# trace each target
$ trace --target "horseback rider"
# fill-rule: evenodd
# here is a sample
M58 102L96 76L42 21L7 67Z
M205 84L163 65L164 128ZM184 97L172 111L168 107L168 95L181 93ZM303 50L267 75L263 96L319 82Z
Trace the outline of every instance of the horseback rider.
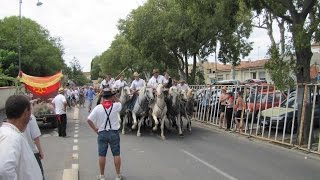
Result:
M172 86L172 79L167 71L166 73L165 71L164 76L164 80L165 78L164 83L164 87L168 89Z
M100 87L100 91L101 91L106 88L112 89L115 81L114 78L113 79L110 73L106 75L104 80L101 82ZM99 93L99 97L97 101L97 105L100 104L101 99L101 95Z
M186 91L187 91L191 88L188 86L188 83L187 85L185 80L181 80L180 83L179 85L178 83L178 89Z
M126 83L128 82L124 81L124 76L122 73L119 75L119 79L115 81L115 82L113 86L114 89L119 90L121 88L122 88L128 84Z
M135 80L133 81L132 82L130 88L131 93L133 94L129 103L128 108L131 112L133 110L134 106L135 103L138 96L138 91L142 88L144 87L145 83L146 82L142 79L140 79L140 74L138 72L134 72L133 76Z
M107 74L105 77L105 79L101 82L100 87L100 89L110 88L110 90L113 86L115 81L114 78L112 78L111 74Z
M156 89L159 83L160 84L165 84L166 81L164 76L160 75L159 74L159 69L155 68L154 70L153 68L153 75L149 80L147 85L149 86L147 87L153 87L151 88Z

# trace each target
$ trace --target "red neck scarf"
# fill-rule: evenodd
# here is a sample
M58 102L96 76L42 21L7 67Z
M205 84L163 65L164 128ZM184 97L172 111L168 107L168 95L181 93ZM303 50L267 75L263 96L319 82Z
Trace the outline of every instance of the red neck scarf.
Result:
M109 100L105 100L101 103L104 108L108 109L112 106L113 102Z

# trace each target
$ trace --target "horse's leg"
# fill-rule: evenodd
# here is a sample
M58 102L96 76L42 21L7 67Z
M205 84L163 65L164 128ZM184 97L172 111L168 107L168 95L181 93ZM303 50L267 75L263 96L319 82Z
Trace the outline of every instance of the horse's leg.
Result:
M126 113L125 113L122 119L122 134L125 134L125 131L127 119L128 117Z
M132 129L136 129L137 124L137 120L136 113L134 112L132 112L132 117L134 121L132 127Z
M137 135L139 138L141 135L141 126L144 119L143 118L145 117L140 117L138 124L138 128Z
M162 140L165 140L166 138L164 134L165 120L167 120L167 116L163 116L165 117L161 118L161 136Z
M157 127L159 123L158 119L155 113L153 111L152 116L155 122L155 124L153 128L153 131L157 131L157 128L159 127Z
M187 120L188 124L188 129L190 133L191 131L191 116L188 115L186 116L188 121Z
M177 116L175 117L178 128L180 138L181 137L183 136L181 125L181 117L180 113L177 113Z

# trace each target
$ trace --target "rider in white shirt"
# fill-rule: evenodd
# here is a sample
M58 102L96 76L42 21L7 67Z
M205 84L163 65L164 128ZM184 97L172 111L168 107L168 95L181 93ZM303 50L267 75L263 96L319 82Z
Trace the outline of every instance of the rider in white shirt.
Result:
M115 82L113 86L113 88L118 89L119 89L127 85L126 81L124 81L124 76L125 75L121 74L119 79L116 81Z
M107 74L109 75L106 75L105 79L102 81L100 85L100 89L103 89L108 88L112 89L115 81L114 78L112 78L111 74Z
M130 89L133 91L137 91L141 89L143 86L144 88L145 82L143 79L140 79L140 74L139 74L136 72L135 71L133 75L135 79L131 84Z
M138 96L138 91L145 86L145 81L139 77L140 75L136 72L135 71L133 75L135 79L131 84L130 89L133 94L133 95L128 105L128 109L132 111L134 107L134 105Z
M185 80L181 80L180 84L178 84L178 88L181 90L187 91L191 88L188 86L188 83L187 85Z
M156 89L159 83L160 84L165 84L166 81L164 77L165 76L159 75L159 69L153 69L153 75L149 80L147 85L149 86L147 87L153 87L151 88Z

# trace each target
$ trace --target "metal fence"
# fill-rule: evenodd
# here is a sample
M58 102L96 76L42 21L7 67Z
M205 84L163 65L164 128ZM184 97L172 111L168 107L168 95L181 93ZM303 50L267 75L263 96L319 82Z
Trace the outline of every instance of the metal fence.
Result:
M320 113L320 84L306 84L304 85L297 85L295 88L284 91L280 91L271 85L249 85L215 86L193 85L189 86L194 90L194 97L196 101L194 109L195 113L193 118L198 121L210 124L225 129L230 126L230 131L254 137L295 147L315 153L320 154L320 141L319 137ZM237 104L237 101L240 95L243 99L243 107L240 111L235 105L240 103L240 98ZM226 89L227 95L222 95L222 89ZM229 96L227 103L222 99ZM225 106L222 104L228 104Z

